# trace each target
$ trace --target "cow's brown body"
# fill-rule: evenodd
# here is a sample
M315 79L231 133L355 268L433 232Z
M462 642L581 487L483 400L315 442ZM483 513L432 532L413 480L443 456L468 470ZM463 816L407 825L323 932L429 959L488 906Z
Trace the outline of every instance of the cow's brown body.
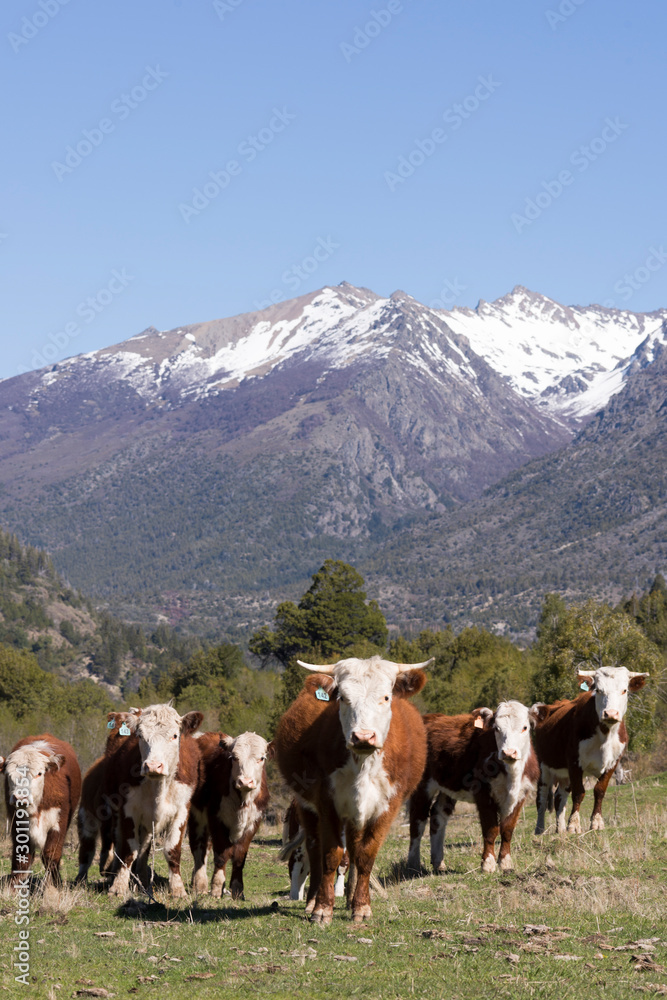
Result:
M260 785L243 796L233 787L231 754L223 742L226 734L209 732L198 737L202 764L199 782L192 798L188 826L189 845L194 858L193 889L198 893L205 893L207 889L206 863L209 839L213 845L214 868L211 884L211 892L214 897L221 897L224 891L227 863L232 862L230 889L233 898L243 898L243 871L249 847L257 831L269 802L269 794L265 770L263 768Z
M420 713L405 699L421 690L427 679L421 669L410 673L398 673L391 698L391 723L380 753L373 753L363 761L347 747L339 716L339 701L335 678L327 674L315 674L308 678L302 691L280 721L275 740L277 761L282 774L297 799L301 822L305 829L311 876L308 894L308 908L316 921L330 922L333 910L335 877L343 856L343 830L351 864L356 867L357 879L351 904L353 918L360 921L371 915L369 881L375 858L402 803L418 785L426 760L426 735ZM328 693L329 701L318 700L315 692L319 689Z
M420 866L419 846L426 822L430 818L431 862L435 872L442 870L444 837L447 824L458 800L474 803L477 808L483 836L482 871L495 871L495 841L500 833L501 843L498 862L502 869L511 867L511 839L517 821L528 794L535 789L539 775L539 764L527 736L527 756L516 766L498 759L496 740L490 720L494 714L488 708L452 717L434 713L423 716L428 739L428 760L421 781L410 802L410 828L411 844L408 864L417 871Z
M31 869L35 854L39 849L48 880L60 881L60 865L66 834L79 801L81 790L81 774L76 755L71 745L46 733L20 739L2 765L5 770L17 756L17 751L28 750L35 745L38 759L43 760L43 789L39 803L23 807L20 800L10 802L9 781L5 785L7 813L11 825L13 866L11 880L12 885L22 884L22 873ZM55 757L57 762L49 764L49 757Z

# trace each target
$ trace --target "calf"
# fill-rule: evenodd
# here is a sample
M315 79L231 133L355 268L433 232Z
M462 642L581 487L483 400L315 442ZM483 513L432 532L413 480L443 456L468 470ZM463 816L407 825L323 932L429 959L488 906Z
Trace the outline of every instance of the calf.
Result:
M306 681L306 685L280 721L274 741L279 769L298 802L301 823L304 827L311 873L307 909L315 922L330 923L333 915L335 877L343 856L343 835L358 878L349 898L355 922L371 917L369 882L375 858L403 801L413 792L419 782L426 760L426 735L420 714L406 699L420 690L427 680L421 668L432 662L410 665L396 664L375 656L365 660L350 657L333 665L317 666L299 662L301 666L317 673Z
M594 778L594 804L590 825L591 830L605 829L601 813L602 803L608 784L627 745L628 737L624 721L629 693L638 691L644 686L648 673L630 672L624 667L602 667L594 671L579 671L578 681L591 689L571 700L563 700L550 705L536 703L531 710L537 721L535 732L535 746L541 767L537 801L538 813L535 834L543 834L552 785L556 784L555 802L558 832L565 832L565 810L569 791L572 791L572 810L567 826L567 832L581 833L580 809L585 793L584 778Z
M288 862L288 869L290 877L290 900L303 900L305 895L305 884L311 869L305 844L306 833L300 822L298 804L294 798L286 812L283 824L282 838L283 846L279 854L279 860ZM345 875L350 866L349 853L345 849L342 861L338 868L334 889L334 896L339 897L345 896Z
M113 855L113 847L117 837L117 796L110 798L104 793L107 786L106 771L107 765L119 742L131 734L136 727L140 710L132 709L128 712L110 712L107 717L107 739L104 755L96 760L84 775L81 794L81 801L77 816L77 826L79 838L79 869L76 882L84 882L94 858L97 836L101 839L99 866L100 875L115 874L118 864Z
M256 833L269 800L264 761L273 754L272 744L253 732L246 732L234 738L221 733L205 733L198 737L202 763L200 779L192 799L188 827L189 841L194 860L193 890L199 894L207 891L206 864L209 838L213 844L214 868L211 885L211 894L220 898L224 892L226 864L232 860L232 869L230 887L232 898L243 898L243 869L250 844Z
M446 826L458 800L475 802L483 833L482 872L492 872L496 870L495 842L500 832L501 841L498 862L502 870L512 869L511 848L512 834L527 796L535 788L539 773L538 762L531 745L530 734L531 721L528 708L516 701L501 702L494 713L488 708L479 708L468 714L455 716L429 714L424 716L428 742L428 759L421 782L410 800L410 841L408 867L420 870L420 844L427 820L430 816L431 863L436 873L442 870Z
M122 896L129 890L130 869L135 862L143 881L147 878L148 857L153 835L164 837L164 853L169 869L169 889L173 896L182 897L186 895L180 871L181 848L191 799L199 780L200 760L198 742L192 735L204 719L201 712L191 712L181 717L170 704L156 704L139 711L134 732L116 743L104 769L104 795L117 809L117 850L121 864L109 891Z
M0 759L0 768L5 774L5 794L7 813L11 828L13 867L10 883L13 887L22 884L25 874L30 872L36 851L40 849L47 880L60 881L60 865L65 837L79 800L81 789L81 774L74 750L69 744L48 734L20 739L5 760Z

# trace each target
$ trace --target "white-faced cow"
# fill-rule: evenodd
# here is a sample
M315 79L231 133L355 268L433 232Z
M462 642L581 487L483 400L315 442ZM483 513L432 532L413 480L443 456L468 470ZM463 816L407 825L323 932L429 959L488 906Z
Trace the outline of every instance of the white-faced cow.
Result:
M69 744L46 733L32 737L26 737L18 742L5 760L0 757L0 768L5 774L5 795L8 818L11 826L13 867L10 882L14 887L26 884L25 873L30 873L35 853L40 850L47 880L60 881L60 865L65 837L79 800L81 789L81 775L75 752Z
M266 759L273 754L272 744L253 732L246 732L234 738L221 733L205 733L197 738L202 762L199 782L192 799L188 827L189 841L194 860L193 888L198 894L207 892L206 864L209 838L213 844L214 869L210 891L214 897L221 897L225 886L225 872L228 861L232 862L230 889L233 898L243 898L243 869L250 844L257 831L269 800L265 768Z
M421 690L427 679L421 669L428 664L400 665L375 656L365 660L350 657L333 665L316 666L300 662L301 666L317 673L308 678L300 694L281 719L274 742L279 769L298 802L301 822L305 830L311 873L307 909L315 922L330 923L333 913L335 878L343 856L343 830L351 864L358 874L351 900L352 918L359 922L371 916L369 881L375 858L403 801L410 795L419 782L426 759L426 736L420 713L405 699Z
M136 862L136 869L143 882L147 879L148 857L153 835L163 837L163 850L169 869L169 888L172 896L181 897L186 894L180 871L182 841L187 821L191 797L199 781L200 758L198 742L192 735L204 719L201 712L190 712L182 717L170 704L157 704L145 708L139 713L134 732L117 742L105 766L104 795L117 809L116 844L121 866L110 888L110 893L124 895L128 890L132 865Z
M87 771L83 779L80 804L77 816L77 825L79 840L79 869L76 882L84 882L94 858L97 837L101 840L99 867L101 876L116 873L119 863L112 850L117 839L118 806L121 798L116 788L113 774L107 784L107 765L112 758L117 745L134 732L141 710L132 708L129 712L109 712L107 718L107 739L104 755L96 760ZM114 793L110 799L106 793L108 786L114 786Z
M594 778L594 806L589 827L593 830L603 830L604 822L601 813L602 803L608 784L627 745L628 737L624 721L629 693L638 691L645 683L648 673L632 672L623 667L602 667L594 671L579 671L578 681L591 689L572 700L563 700L550 705L536 703L531 710L537 721L535 732L535 745L541 768L537 801L538 815L535 833L542 834L545 828L545 817L553 784L557 785L555 799L558 832L565 832L565 810L569 791L572 791L572 810L567 827L568 832L581 833L580 809L585 793L584 778Z
M420 845L426 822L430 818L431 864L436 872L442 871L446 826L458 800L474 802L477 808L483 835L482 872L492 872L496 870L495 842L500 832L501 841L498 862L502 870L512 869L511 848L512 834L526 798L536 788L540 768L531 744L529 710L518 701L501 702L494 713L488 708L479 708L468 714L453 716L432 713L424 716L428 742L428 759L422 779L410 802L410 843L408 867L420 870Z

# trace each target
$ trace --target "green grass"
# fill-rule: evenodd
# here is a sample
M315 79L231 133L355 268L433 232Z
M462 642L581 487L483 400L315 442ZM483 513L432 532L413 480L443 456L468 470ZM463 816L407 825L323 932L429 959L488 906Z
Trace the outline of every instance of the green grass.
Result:
M23 987L13 981L10 953L19 935L14 924L15 903L7 888L0 894L0 996L63 999L84 990L103 989L117 997L208 998L256 996L326 998L480 998L498 996L587 1000L604 990L605 1000L667 993L667 773L609 791L605 803L606 831L559 837L549 831L539 840L532 835L536 810L529 806L514 835L514 873L479 874L481 839L476 814L459 805L447 832L445 875L408 879L400 876L408 845L408 827L397 824L379 857L375 872L385 881L388 899L374 898L372 921L354 926L339 899L331 927L314 926L304 919L304 903L289 902L287 868L277 861L278 829L264 830L251 849L246 869L246 901L201 899L173 903L159 890L156 902L133 912L94 888L70 888L32 897L31 948L31 986ZM75 843L67 849L66 876L75 874ZM526 925L542 925L549 930L527 934ZM593 804L590 792L585 801L586 816ZM185 872L190 875L190 855L186 852ZM158 872L167 871L158 855ZM427 836L422 857L427 861Z

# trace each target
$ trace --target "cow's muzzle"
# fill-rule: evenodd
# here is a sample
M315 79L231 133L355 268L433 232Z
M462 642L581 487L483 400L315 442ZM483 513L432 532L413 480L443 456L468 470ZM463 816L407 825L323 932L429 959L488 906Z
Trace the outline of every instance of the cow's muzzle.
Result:
M167 772L164 763L160 762L156 763L146 761L141 768L141 775L152 779L165 777Z
M374 731L358 730L352 733L347 747L357 754L370 754L381 748L377 744L377 735Z
M605 709L602 714L603 721L620 722L621 718L620 712L617 710L611 710Z
M235 781L235 788L240 791L250 791L256 787L256 782L254 778L250 778L241 776Z
M512 761L518 761L520 758L520 752L516 749L509 749L500 751L499 756L501 760Z

